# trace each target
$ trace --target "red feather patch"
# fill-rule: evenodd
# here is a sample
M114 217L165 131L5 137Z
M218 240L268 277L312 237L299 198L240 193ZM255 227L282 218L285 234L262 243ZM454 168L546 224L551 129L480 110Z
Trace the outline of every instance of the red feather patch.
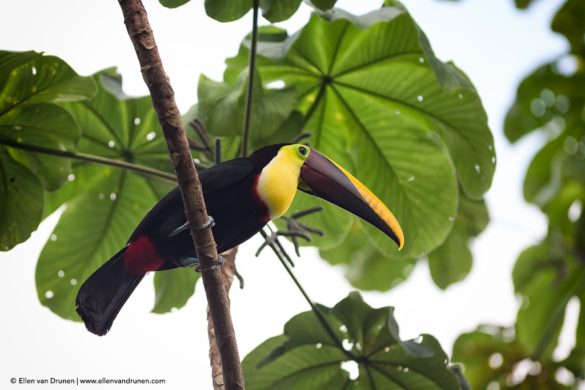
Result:
M271 219L268 211L268 207L264 201L262 199L258 191L258 187L259 175L257 175L254 179L254 181L251 189L251 193L254 200L262 211L261 212L262 218L262 222L265 224L271 221Z
M158 253L155 246L147 236L139 236L137 239L130 243L124 255L124 266L129 273L136 275L142 275L150 271L158 270L164 264L164 260Z

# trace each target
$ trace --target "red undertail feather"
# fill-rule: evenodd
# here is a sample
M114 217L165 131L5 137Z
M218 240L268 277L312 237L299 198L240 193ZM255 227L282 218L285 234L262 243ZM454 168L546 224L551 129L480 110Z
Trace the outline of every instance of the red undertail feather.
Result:
M159 255L155 246L147 236L140 236L128 245L124 257L124 266L129 273L136 275L142 275L148 272L158 270L164 263L164 259Z

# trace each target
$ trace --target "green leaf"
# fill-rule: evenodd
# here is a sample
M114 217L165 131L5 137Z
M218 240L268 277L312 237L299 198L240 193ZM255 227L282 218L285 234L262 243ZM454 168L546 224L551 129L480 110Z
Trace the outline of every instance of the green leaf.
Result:
M573 296L577 296L585 290L585 268L569 256L557 252L546 243L526 249L520 256L514 268L513 276L516 292L521 295L522 305L518 312L516 327L517 339L521 346L533 356L550 356L555 347L565 316L566 305Z
M53 104L39 103L16 107L0 117L0 145L5 140L10 140L19 144L24 143L30 145L40 146L60 151L66 150L70 151L75 150L80 134L78 126L66 110ZM16 148L8 148L12 156L35 173L47 191L53 191L59 188L66 182L71 170L71 163L69 159L32 152Z
M189 0L159 0L161 4L162 5L168 8L176 8L185 4L189 2Z
M300 5L302 0L260 0L260 6L262 9L262 13L263 17L272 23L280 22L288 19L296 12Z
M0 116L19 105L46 102L61 102L82 100L92 96L95 92L95 84L91 78L78 76L63 60L53 56L46 56L41 53L31 52L16 52L0 51Z
M471 270L473 259L467 240L468 237L464 229L455 224L451 233L442 245L429 254L428 259L428 263L432 279L439 288L444 290L451 285L464 279Z
M552 30L562 34L569 40L571 47L571 52L585 57L585 26L583 22L585 19L585 3L581 0L567 0L555 16L552 23Z
M74 150L80 136L78 126L66 111L51 103L57 102L81 100L91 96L95 91L95 84L91 79L78 76L65 62L57 58L33 52L16 52L0 51L0 152L3 156L0 170L3 176L8 180L18 177L18 183L4 182L7 191L0 208L13 210L4 214L2 243L0 250L6 250L27 239L38 225L43 208L43 192L38 190L38 182L48 191L54 191L63 185L71 173L69 160L26 151L20 148L19 143L59 150ZM31 192L25 196L14 197L14 190L28 188ZM18 210L22 212L17 214L12 212Z
M562 59L543 65L523 80L518 89L515 103L510 109L506 117L504 131L507 138L513 142L537 129L542 129L552 134L556 134L575 123L581 123L581 108L585 102L585 97L582 92L585 87L585 72L580 72L570 75L560 74L559 69Z
M343 341L344 349L332 340L312 312L304 312L292 318L285 326L284 334L268 340L251 352L242 362L247 387L251 389L296 388L308 389L339 388L389 389L400 388L433 389L459 389L459 382L447 366L448 360L437 341L432 336L424 335L413 341L402 342L397 336L397 327L393 315L393 307L374 309L364 303L359 294L352 293L332 309L322 307L323 315L332 327L337 338ZM345 368L350 361L357 366L359 377L353 378Z
M169 185L159 180L107 166L100 166L76 160L73 170L73 180L54 193L46 194L47 203L52 211L64 203L66 208L51 237L41 253L36 272L37 291L40 301L61 317L78 320L75 310L75 297L80 286L88 276L120 249L145 214L169 189ZM95 75L101 89L89 102L65 104L66 108L80 126L83 132L79 145L79 152L128 161L154 168L169 170L170 166L163 137L149 97L129 98L121 93L121 78L112 69ZM157 299L165 305L182 306L180 301L172 305L173 298L165 296L176 292L167 288L157 292ZM167 276L184 286L178 274L172 273ZM167 285L173 281L167 280Z
M525 9L529 7L535 0L515 0L515 4L517 8L521 9Z
M260 42L258 68L265 83L279 80L295 88L301 98L299 108L308 117L304 131L312 132L311 145L336 161L367 185L395 214L405 233L406 243L402 256L411 258L424 255L442 243L450 231L457 204L456 173L466 194L477 199L489 188L495 165L492 136L487 126L486 117L476 92L463 74L448 63L438 67L427 40L408 13L402 7L387 7L359 18L337 10L327 14L328 20L314 16L301 32L282 42ZM344 237L349 223L347 217L334 216L337 228L330 231L321 222L322 216L316 214L311 222L326 232L326 240L317 240L312 244L328 247L335 245ZM244 44L237 57L229 60L225 78L231 78L245 66L246 49ZM382 252L398 256L386 237L368 228L368 233ZM292 206L295 210L316 204L300 201Z
M200 274L190 269L180 268L163 272L156 272L154 278L155 294L155 303L152 312L162 314L183 307L194 292L196 282L200 279Z
M497 388L532 389L544 389L551 390L564 389L568 390L575 387L568 386L558 382L555 375L559 367L558 363L547 359L541 359L537 362L532 361L530 357L514 337L514 329L487 325L479 327L476 331L460 335L455 342L453 349L453 361L463 363L465 376L473 389ZM525 375L520 374L519 368L528 371Z
M469 245L472 238L480 234L485 228L490 220L485 202L473 201L461 195L458 211L453 229L443 244L428 255L428 262L432 278L435 283L439 288L444 289L453 284L465 278L472 268L472 255Z
M576 343L570 354L562 363L578 378L585 378L585 294L580 295L580 313L576 331Z
M216 20L223 22L230 22L241 18L252 8L253 4L252 0L205 0L205 7L207 15ZM297 10L300 6L301 0L260 0L259 5L262 11L263 17L272 23L279 22L289 19Z
M327 249L320 249L319 255L333 265L342 264L346 266L346 277L353 287L366 291L370 290L385 291L395 287L407 279L414 268L417 260L388 257L377 249L375 245L363 241L364 228L363 223L355 221L350 230L337 246Z
M319 9L323 11L329 10L329 9L333 8L337 0L310 0L311 5L312 4Z
M234 85L210 80L202 75L199 80L198 93L199 101L197 109L199 118L204 122L212 134L220 136L232 136L239 135L243 126L245 110L246 91L248 80L247 76L244 72ZM292 113L297 101L296 93L293 88L277 89L263 89L259 74L256 77L252 104L251 131L252 144L260 146L263 139L270 143L275 135L284 131L288 134L296 134L300 128L285 130L281 128L291 127L291 123L285 123L290 119L293 125L302 123L297 114L291 119Z
M542 207L549 203L558 192L561 186L561 178L559 174L561 162L565 154L563 148L566 137L560 136L551 141L538 151L529 166L524 179L523 187L524 197L527 202L534 203Z
M252 8L252 0L205 0L205 9L208 16L220 22L230 22L239 19L247 13Z
M6 151L0 148L0 209L2 217L0 221L0 250L7 251L19 243L25 241L40 223L43 207L42 199L43 193L42 185L34 174L10 157Z
M157 198L145 180L138 176L130 173L117 171L112 168L105 168L103 180L93 188L87 190L69 202L49 240L41 252L36 271L36 281L38 297L41 303L63 318L79 320L75 309L75 298L81 284L100 266L123 247L125 242L148 209L156 202Z

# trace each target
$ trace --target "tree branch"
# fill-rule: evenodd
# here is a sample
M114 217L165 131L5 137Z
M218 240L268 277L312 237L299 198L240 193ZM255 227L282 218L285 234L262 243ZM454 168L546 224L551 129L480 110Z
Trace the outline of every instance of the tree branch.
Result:
M190 153L189 146L183 127L180 114L174 99L174 94L167 75L163 68L162 63L144 6L140 0L118 0L122 10L127 31L134 46L141 68L141 72L150 92L154 108L156 112L166 140L171 162L175 169L198 259L200 263L203 282L215 330L217 344L221 357L224 382L227 390L244 388L244 383L237 346L233 329L223 277L217 266L218 254L211 228L201 228L208 219L200 182Z
M215 329L211 318L209 309L207 310L208 324L208 335L210 347L209 351L210 363L212 371L213 390L221 390L225 389L222 373L222 369L221 360L216 340ZM236 272L235 261L238 248L236 247L223 253L222 255L225 261L222 270L224 276L226 293L229 298L229 292Z
M16 149L26 150L31 152L66 158L84 161L111 166L151 176L159 178L176 183L176 176L172 174L152 168L147 167L119 160L83 153L60 150L24 143L5 138L0 138L0 145L4 145Z

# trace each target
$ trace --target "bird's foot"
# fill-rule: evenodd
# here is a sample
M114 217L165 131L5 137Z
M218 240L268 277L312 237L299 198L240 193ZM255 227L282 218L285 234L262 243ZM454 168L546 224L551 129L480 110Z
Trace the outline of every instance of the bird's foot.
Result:
M255 256L258 257L261 253L266 247L270 247L274 251L276 255L282 259L287 261L290 265L290 266L294 267L294 263L282 245L278 238L279 238L280 232L276 231L277 232L273 231L271 227L267 225L267 228L270 232L270 234L266 233L263 229L260 232L264 239L264 241L256 252Z
M278 234L290 238L295 248L295 252L300 258L299 244L298 239L301 238L307 241L311 241L311 235L323 236L324 235L323 231L299 222L299 219L312 214L322 211L324 209L319 206L296 212L288 217L283 217L287 224L287 231L279 231Z
M195 271L197 272L214 271L222 268L224 264L225 261L223 256L219 255L217 261L213 263L213 265L208 268L204 270L201 269L199 262L198 263L195 267Z
M199 267L199 260L195 257L186 257L184 258L180 258L178 261L178 265L181 267L191 268L195 268L197 270Z
M182 225L172 231L167 237L171 238L185 231L190 229L190 225L188 221ZM213 218L209 215L208 218L206 222L202 225L196 228L196 230L209 228L215 226L215 222Z

